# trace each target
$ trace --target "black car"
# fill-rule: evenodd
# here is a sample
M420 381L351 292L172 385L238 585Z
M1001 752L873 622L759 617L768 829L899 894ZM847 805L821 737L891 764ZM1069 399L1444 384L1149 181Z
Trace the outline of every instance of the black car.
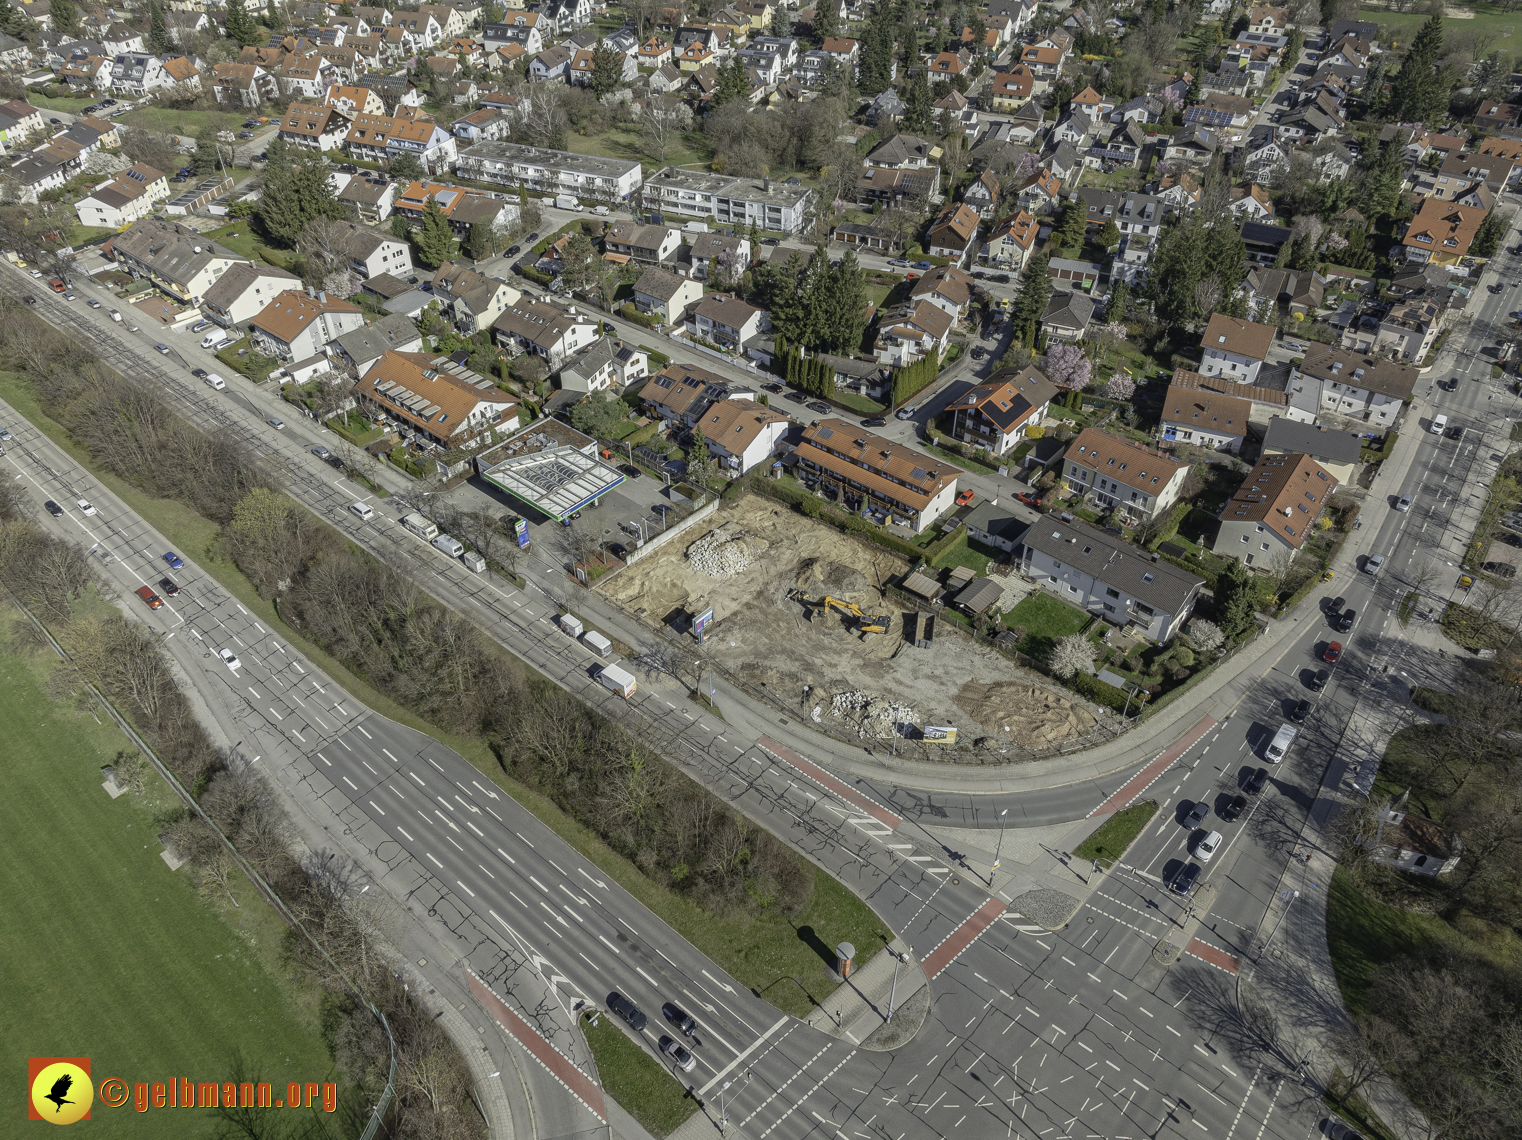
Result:
M627 549L623 544L616 542L612 542L608 544L608 550L613 556L622 560L627 556Z
M874 417L862 420L862 426L873 427L886 426L888 421L885 417Z
M357 174L359 170L356 164L347 163L338 165L337 170L344 173Z
M1269 776L1268 769L1260 767L1250 775L1243 786L1246 793L1250 795L1256 795L1262 792L1267 784Z
M538 232L534 232L529 234L525 240L526 242L531 243L537 240L540 236Z
M1503 579L1510 579L1516 576L1516 570L1513 565L1497 562L1485 562L1483 567L1485 571Z
M63 510L55 501L47 500L44 505L49 514L56 518L63 515Z
M1246 809L1248 802L1246 795L1238 794L1219 811L1220 818L1228 822L1237 820Z
M206 370L200 368L192 369L192 375L197 378L205 379L208 374Z
M762 244L774 246L780 244L779 239L773 238L762 239Z
M645 1029L648 1019L633 1003L616 991L608 994L607 1003L609 1010L618 1015L637 1032L641 1032Z
M780 393L784 390L781 384L773 382L762 385L764 391L771 393Z
M163 594L170 597L175 597L179 595L180 591L180 587L171 579L167 577L159 581L159 587Z
M985 350L980 346L972 348L971 357L974 359L982 359L985 355Z
M1311 702L1307 699L1301 699L1290 714L1290 719L1298 723L1304 722L1312 708Z
M814 401L807 404L808 409L821 413L828 413L833 410L829 404L822 401Z
M1464 432L1464 428L1459 425L1453 425L1448 432L1448 436L1453 439L1458 440L1462 439Z
M975 280L986 280L989 275L984 271L979 270L972 273Z
M631 479L638 479L643 477L643 471L637 466L631 463L620 465L620 470Z
M29 305L36 305L37 302L35 296L29 295L24 297L24 302Z
M1011 283L1011 276L1008 274L1000 274L990 279L995 283L1002 284L1007 284Z
M1515 547L1522 547L1522 538L1515 534L1509 533L1500 533L1495 536L1497 540L1505 544ZM29 302L32 299L28 298Z
M1322 668L1315 673L1308 686L1314 691L1319 692L1323 691L1331 675L1330 670Z
M507 249L504 256L511 257L516 256L521 250L521 246L515 244Z
M801 404L805 402L807 398L803 393L795 391L790 391L785 394L784 398L789 401Z
M1200 872L1199 865L1191 862L1180 867L1174 875L1169 884L1170 889L1179 894L1184 895L1189 894Z
M1339 631L1344 633L1349 632L1352 628L1356 619L1356 610L1351 608L1337 617L1337 627Z
M673 1003L663 1003L662 1014L671 1025L684 1035L691 1036L696 1027L696 1020Z

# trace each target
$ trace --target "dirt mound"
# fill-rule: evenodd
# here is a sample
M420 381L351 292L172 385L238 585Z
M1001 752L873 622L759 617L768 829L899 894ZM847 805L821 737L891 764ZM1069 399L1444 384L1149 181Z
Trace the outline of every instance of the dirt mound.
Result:
M1017 681L996 681L988 683L970 681L964 684L953 699L955 705L988 731L1023 745L1036 747L1072 738L1088 731L1095 723L1094 717L1081 707L1049 690L1029 683Z
M813 593L821 592L839 596L864 592L871 588L871 584L865 575L855 567L827 559L806 559L800 567L796 583L798 587Z

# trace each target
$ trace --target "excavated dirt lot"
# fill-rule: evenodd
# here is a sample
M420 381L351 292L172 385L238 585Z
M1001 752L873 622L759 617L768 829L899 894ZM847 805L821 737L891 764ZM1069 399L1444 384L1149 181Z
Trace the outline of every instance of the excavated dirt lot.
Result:
M877 586L906 571L909 563L899 555L855 540L758 495L748 495L650 556L612 577L599 587L653 624L670 623L685 630L687 620L711 605L715 615L706 644L714 659L755 687L764 683L776 697L836 727L870 738L887 736L896 724L958 725L965 739L985 735L1035 749L1087 733L1096 722L1086 707L1027 679L1013 664L941 622L931 649L918 649L905 641L903 609L885 598ZM891 613L891 632L864 638L850 630L854 620L789 598L795 588L816 599L826 594L860 605L866 613ZM803 686L812 686L806 707L803 703Z

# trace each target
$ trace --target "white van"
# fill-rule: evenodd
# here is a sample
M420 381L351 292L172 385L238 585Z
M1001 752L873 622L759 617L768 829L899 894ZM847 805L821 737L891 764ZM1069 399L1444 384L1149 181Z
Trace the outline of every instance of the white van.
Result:
M204 349L211 349L213 346L226 339L226 334L224 330L220 328L213 328L200 340L200 347Z
M209 386L216 390L220 391L226 389L226 384L225 380L215 373L208 373L204 381Z
M607 206L599 205L591 209L591 213L598 216L606 216L611 212Z
M1447 416L1439 414L1433 418L1430 429L1431 433L1441 435L1445 431L1447 424Z
M348 510L359 518L364 521L370 521L375 516L375 512L373 508L367 504L362 502L355 502L348 505Z
M561 209L579 211L583 210L583 206L574 195L564 194L559 194L555 200L555 206Z
M1265 758L1272 763L1278 763L1284 759L1298 732L1297 727L1284 722L1265 750Z
M432 546L451 557L459 557L464 551L464 546L461 541L445 533L441 533L430 542Z

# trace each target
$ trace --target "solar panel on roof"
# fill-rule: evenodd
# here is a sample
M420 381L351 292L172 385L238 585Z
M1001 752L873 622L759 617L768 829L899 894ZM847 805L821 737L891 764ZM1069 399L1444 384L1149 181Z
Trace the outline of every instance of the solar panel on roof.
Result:
M834 429L827 427L821 427L817 433L817 438L829 440L834 435Z

